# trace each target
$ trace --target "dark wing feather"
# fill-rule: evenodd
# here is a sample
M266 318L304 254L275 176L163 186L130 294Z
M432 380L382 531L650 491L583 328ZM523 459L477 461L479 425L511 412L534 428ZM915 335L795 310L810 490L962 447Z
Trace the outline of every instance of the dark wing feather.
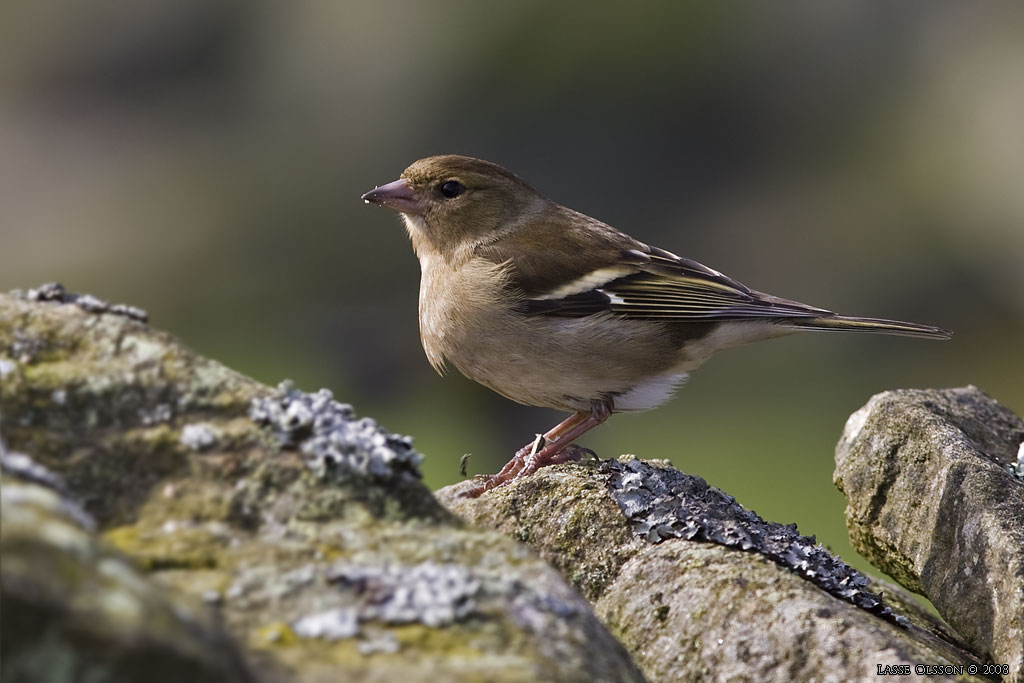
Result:
M520 310L528 315L548 315L562 317L584 317L611 310L611 297L597 290L591 290L586 292L555 299L525 299L520 302Z
M630 266L626 273L592 287L584 280L579 280L583 291L569 291L557 296L545 295L524 299L521 309L529 315L545 315L567 317L581 317L607 311L629 318L650 319L671 322L716 322L732 320L811 318L832 315L830 311L779 298L752 290L732 279L699 263L659 249L644 250L632 249L621 252L617 265Z

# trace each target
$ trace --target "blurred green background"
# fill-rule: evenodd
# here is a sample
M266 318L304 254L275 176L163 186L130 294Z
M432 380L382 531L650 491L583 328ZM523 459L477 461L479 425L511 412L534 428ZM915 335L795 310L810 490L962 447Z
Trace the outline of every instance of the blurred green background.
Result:
M884 388L977 385L1019 413L1024 409L1024 4L1014 2L518 3L199 0L40 2L6 8L0 31L0 291L58 280L72 289L144 307L155 326L172 331L202 352L270 384L288 376L309 391L323 386L394 431L414 434L431 488L457 481L460 454L472 452L471 471L493 471L535 433L551 426L562 416L509 402L457 376L436 377L419 348L416 315L418 267L397 216L359 202L360 193L396 178L413 159L450 151L491 159L516 171L547 195L649 241L722 270L755 288L851 314L882 316L942 325L957 332L951 343L853 335L804 335L722 354L700 370L672 404L647 414L616 417L582 441L605 457L625 452L671 461L723 488L767 518L797 524L863 568L846 541L842 498L831 482L834 445L849 414Z

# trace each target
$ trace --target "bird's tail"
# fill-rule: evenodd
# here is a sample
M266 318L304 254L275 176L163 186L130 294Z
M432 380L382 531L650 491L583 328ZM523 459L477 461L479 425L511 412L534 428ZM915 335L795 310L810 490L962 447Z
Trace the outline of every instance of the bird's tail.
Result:
M946 340L952 338L952 332L938 327L885 319L841 316L830 316L787 319L786 324L797 328L827 331L844 331L865 332L934 339L942 339Z

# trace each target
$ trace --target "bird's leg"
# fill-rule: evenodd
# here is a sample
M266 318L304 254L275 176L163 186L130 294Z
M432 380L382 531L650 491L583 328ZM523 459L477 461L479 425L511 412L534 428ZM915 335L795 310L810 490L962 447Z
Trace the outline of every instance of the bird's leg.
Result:
M552 435L547 444L539 451L528 457L525 467L517 474L517 478L528 476L542 467L558 463L578 460L585 449L569 448L575 440L591 429L603 423L612 414L612 403L608 400L594 402L589 412L577 412L574 416L582 416L581 420L565 428L556 436ZM568 420L556 427L554 431L566 425Z
M578 411L556 426L519 450L507 464L497 474L485 476L481 485L468 490L461 495L465 497L476 498L484 492L513 480L530 475L543 466L578 460L583 449L568 448L573 441L594 427L602 423L611 415L612 405L609 400L594 401L590 411Z
M577 412L544 434L538 434L535 439L521 448L516 453L504 466L498 473L491 475L478 475L478 479L483 480L483 484L466 492L466 497L477 497L486 490L517 478L522 470L527 466L528 459L539 451L544 449L551 439L556 439L568 429L572 428L587 418L589 414L585 412Z
M525 464L526 458L543 448L547 442L549 432L546 434L537 434L535 439L531 443L527 444L514 455L496 475L482 475L486 478L497 477L510 477L516 474Z

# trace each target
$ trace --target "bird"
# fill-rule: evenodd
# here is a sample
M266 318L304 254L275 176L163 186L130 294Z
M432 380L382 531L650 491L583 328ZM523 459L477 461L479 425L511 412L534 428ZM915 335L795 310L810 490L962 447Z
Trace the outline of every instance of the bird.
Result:
M418 310L421 343L430 364L442 375L449 363L467 377L516 402L570 413L569 417L523 446L496 475L479 475L476 485L462 494L471 497L529 475L547 465L576 460L588 451L573 442L615 413L649 410L667 402L692 371L719 350L808 330L869 332L948 340L952 333L939 327L879 318L853 317L760 292L708 266L645 243L598 220L549 200L516 174L494 163L463 155L447 154L416 160L394 181L362 194L363 201L399 211L421 268Z

